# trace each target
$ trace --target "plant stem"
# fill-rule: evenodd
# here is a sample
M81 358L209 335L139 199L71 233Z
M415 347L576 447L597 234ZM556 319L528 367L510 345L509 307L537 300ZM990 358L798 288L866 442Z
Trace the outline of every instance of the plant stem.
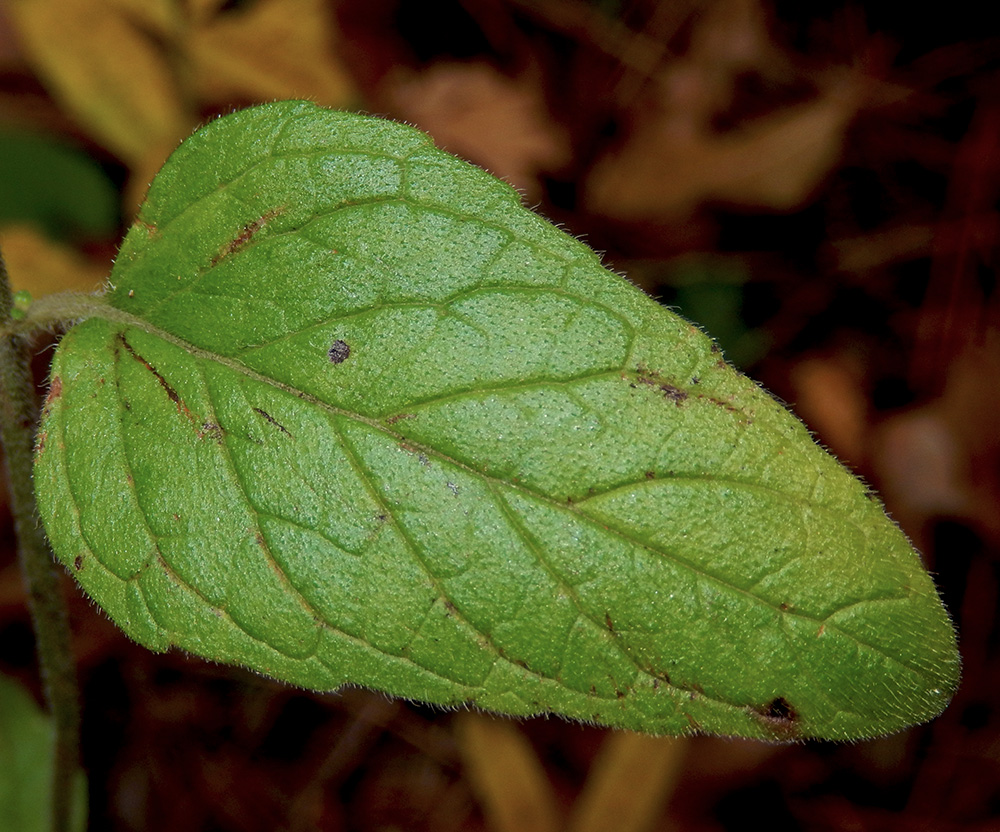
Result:
M0 252L0 436L5 452L10 495L20 563L27 586L42 679L48 707L54 721L55 733L51 806L53 832L68 832L74 780L79 763L80 706L65 603L59 584L59 575L38 517L32 482L32 470L34 435L37 418L37 405L30 365L29 343L25 336L10 334L13 300L5 264Z
M79 320L95 317L143 327L145 322L128 313L111 306L103 295L88 294L71 292L60 292L33 300L24 316L17 319L9 317L5 319L0 318L0 337L11 336L29 338L41 332L62 329Z

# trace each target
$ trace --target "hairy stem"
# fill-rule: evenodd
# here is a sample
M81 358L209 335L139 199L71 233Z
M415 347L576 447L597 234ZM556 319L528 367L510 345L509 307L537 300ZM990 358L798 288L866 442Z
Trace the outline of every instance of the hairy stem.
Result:
M29 342L23 335L13 334L12 320L13 300L6 268L0 252L0 437L5 453L11 504L18 544L18 555L27 586L41 672L47 703L55 725L55 738L51 829L55 832L69 832L72 787L79 761L80 705L67 614L59 583L59 575L38 517L32 482L33 443L37 417L37 405L30 365Z
M64 292L45 296L31 302L25 314L18 318L12 318L8 314L0 319L0 337L9 336L19 336L28 337L46 331L61 329L76 321L95 316L115 319L126 315L109 306L103 296L71 292Z

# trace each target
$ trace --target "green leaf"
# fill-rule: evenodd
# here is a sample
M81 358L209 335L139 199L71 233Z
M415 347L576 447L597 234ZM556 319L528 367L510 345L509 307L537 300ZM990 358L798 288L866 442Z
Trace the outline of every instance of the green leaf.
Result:
M79 235L91 237L111 234L119 227L118 191L100 166L80 150L40 135L0 130L0 224L30 222L42 228L55 240Z
M947 704L959 676L953 629L917 556L869 492L815 444L799 421L725 363L708 337L602 267L593 252L520 206L514 190L434 147L423 133L385 121L284 101L217 119L178 148L158 176L114 266L108 316L73 327L58 349L38 444L37 489L45 524L59 557L129 636L158 651L173 646L318 690L356 683L414 699L522 715L546 712L654 733L705 731L769 738L874 736L931 718Z
M28 694L9 678L0 675L0 829L21 832L48 832L51 828L51 793L54 734L50 719L42 713ZM86 825L86 783L82 770L74 782L71 829L82 831Z

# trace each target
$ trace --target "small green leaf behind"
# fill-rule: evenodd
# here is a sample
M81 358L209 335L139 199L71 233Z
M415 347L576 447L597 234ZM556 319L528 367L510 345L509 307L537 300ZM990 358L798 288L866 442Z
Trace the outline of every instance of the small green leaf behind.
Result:
M97 237L114 233L119 224L118 191L103 169L80 150L45 137L1 129L0 134L0 224L29 222L37 226L54 239L73 237Z
M51 792L54 733L50 719L43 714L25 691L9 678L0 675L0 829L21 832L48 832L51 828ZM72 807L71 830L85 830L87 818L86 782L82 770L74 782Z
M130 637L156 650L175 646L313 689L357 684L424 701L523 715L547 713L658 734L703 731L773 739L874 737L933 717L945 707L958 681L954 631L918 556L863 485L814 444L805 428L752 382L734 371L702 333L602 267L593 252L521 207L513 189L437 149L415 129L294 101L244 110L214 122L181 145L157 177L114 266L108 316L73 327L58 348L38 443L36 483L43 518L58 557Z

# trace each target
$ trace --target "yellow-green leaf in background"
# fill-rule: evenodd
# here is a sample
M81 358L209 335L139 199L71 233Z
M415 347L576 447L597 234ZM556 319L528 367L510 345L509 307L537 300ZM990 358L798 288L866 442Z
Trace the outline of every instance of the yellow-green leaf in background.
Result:
M335 56L330 5L322 0L259 0L246 9L237 9L215 17L192 29L187 47L192 64L192 76L202 97L226 100L236 97L260 102L280 98L308 98L326 106L343 107L353 103L355 89Z
M0 829L4 832L48 832L51 828L51 788L54 733L50 718L43 714L28 694L16 682L0 674ZM86 781L81 770L73 783L71 832L82 832L86 826Z

